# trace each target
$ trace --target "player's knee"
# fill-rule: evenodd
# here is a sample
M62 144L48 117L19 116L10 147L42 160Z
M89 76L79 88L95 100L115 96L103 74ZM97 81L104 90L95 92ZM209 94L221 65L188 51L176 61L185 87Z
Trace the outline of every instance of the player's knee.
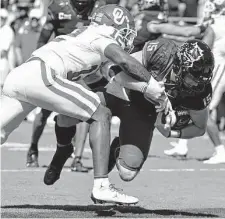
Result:
M124 181L130 181L134 179L140 170L145 160L143 152L140 149L140 148L135 145L131 144L121 145L120 148L119 156L116 163L120 176Z
M139 172L139 169L132 169L132 170L127 167L125 166L127 165L122 165L120 164L120 160L117 160L117 170L118 168L120 178L124 181L132 181L136 176Z
M102 121L102 122L111 120L112 114L110 110L106 107L100 104L95 113L93 114L92 119L96 121Z

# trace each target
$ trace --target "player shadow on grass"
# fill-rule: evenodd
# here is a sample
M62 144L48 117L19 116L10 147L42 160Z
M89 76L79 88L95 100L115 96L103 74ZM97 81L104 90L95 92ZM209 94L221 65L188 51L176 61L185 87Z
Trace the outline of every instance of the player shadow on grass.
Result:
M9 205L3 206L0 208L5 209L25 209L46 210L57 210L81 212L92 212L96 214L95 216L104 217L117 216L121 215L119 216L126 216L122 214L140 214L139 215L143 214L143 218L144 217L152 215L155 217L160 216L171 216L204 217L214 217L212 218L219 217L217 214L203 213L202 212L206 212L207 209L190 209L178 210L162 209L152 210L137 206L127 206L105 205L89 205L85 206L79 205L31 205L27 204L25 205ZM225 211L225 207L224 209L219 209L221 213L221 211ZM212 210L217 210L215 209L208 209L209 211Z

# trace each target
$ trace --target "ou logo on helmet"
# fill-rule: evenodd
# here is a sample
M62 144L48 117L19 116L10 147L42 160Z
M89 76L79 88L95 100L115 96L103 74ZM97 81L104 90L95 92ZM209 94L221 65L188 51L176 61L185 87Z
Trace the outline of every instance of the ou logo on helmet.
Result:
M113 11L114 22L118 25L122 25L124 23L125 19L128 21L128 17L126 16L124 16L124 14L123 10L119 8L115 8Z

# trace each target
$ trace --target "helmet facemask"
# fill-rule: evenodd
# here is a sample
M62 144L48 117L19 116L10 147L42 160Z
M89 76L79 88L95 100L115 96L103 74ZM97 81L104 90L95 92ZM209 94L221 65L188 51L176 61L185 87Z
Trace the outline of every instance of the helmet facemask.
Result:
M117 41L124 50L129 53L131 52L134 46L133 47L133 42L135 38L137 35L137 34L136 30L135 30L128 28L124 28L117 30L115 35L115 39L117 39Z

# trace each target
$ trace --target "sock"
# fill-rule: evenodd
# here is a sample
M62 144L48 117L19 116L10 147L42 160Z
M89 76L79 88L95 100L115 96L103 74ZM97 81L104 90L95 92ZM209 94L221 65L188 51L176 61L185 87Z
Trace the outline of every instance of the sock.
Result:
M225 150L224 145L219 145L215 147L215 150L217 154L225 153Z
M188 143L187 139L179 139L178 145L185 147L187 147L187 143Z
M74 136L76 132L76 126L66 127L62 127L58 126L57 121L55 124L55 131L56 139L59 147L60 146L65 146L71 144L72 140L72 139Z
M62 147L57 146L57 149L53 157L52 161L50 165L54 166L59 169L62 169L65 163L72 153L73 151L73 147L71 143L70 145Z
M109 179L110 178L106 177L104 178L94 178L94 187L96 188L100 188L101 186L108 187L109 187L110 184Z
M38 146L39 145L35 144L32 143L30 147L31 151L36 151L34 152L38 151Z
M81 156L75 156L74 161L75 159L76 164L77 163L81 161Z

